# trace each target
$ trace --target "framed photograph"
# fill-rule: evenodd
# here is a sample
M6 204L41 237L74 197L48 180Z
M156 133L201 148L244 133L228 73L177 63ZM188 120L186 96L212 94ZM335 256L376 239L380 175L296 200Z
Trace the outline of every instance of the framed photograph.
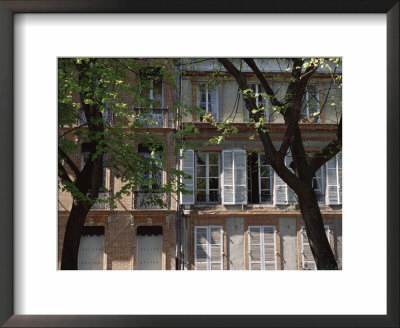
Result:
M399 323L398 264L398 237L399 69L399 1L350 1L343 3L312 1L300 5L295 1L208 3L113 1L74 2L68 1L0 1L1 143L3 154L0 158L2 215L0 222L0 323L6 327L55 326L87 327L118 326L251 326L281 327L314 326L397 327ZM181 196L182 218L190 218L191 225L179 224L178 201L163 197L170 213L162 218L157 213L156 200L148 198L156 192L169 195L162 187L169 175L163 164L169 138L183 127L183 121L174 128L172 120L175 94L182 107L191 108L190 120L201 131L194 143L209 137L212 125L229 121L223 108L233 106L236 93L249 112L264 119L273 136L281 133L272 129L280 124L275 115L283 102L279 90L297 66L281 68L287 59L322 57L333 64L340 57L340 73L322 69L305 89L299 116L307 150L318 154L319 141L330 142L335 131L333 111L322 111L319 106L328 102L325 87L331 90L330 78L343 80L338 93L343 101L343 174L341 155L332 158L313 179L314 192L321 197L316 207L327 206L323 213L326 234L336 270L312 270L322 265L317 258L307 259L313 239L291 206L291 191L260 156L261 142L241 139L241 132L232 144L215 142L194 151L189 146L173 166L180 164L184 173L192 172L195 195ZM60 100L75 105L61 89L77 90L72 79L61 86L59 75L69 71L72 58L101 59L100 85L109 77L120 82L117 66L124 65L134 74L137 88L132 94L130 122L162 136L160 145L146 141L135 143L139 171L142 167L148 180L135 180L129 201L101 202L103 193L111 197L123 186L110 178L117 166L108 152L97 164L92 137L85 138L86 129L97 122L82 105L72 126L85 128L70 140L64 136L70 131L57 124L57 119L68 119L69 112L60 112ZM62 254L66 221L72 204L93 201L97 212L90 211L81 233L78 257L72 261ZM65 186L69 188L69 168L76 174L93 163L104 178L72 199L57 190L57 170L61 175L66 161ZM101 97L101 121L116 129L125 105L116 103L116 95L107 87ZM267 77L265 82L257 74L257 67L271 65L264 58L275 58L273 65L261 75ZM297 256L290 256L290 226L294 229ZM235 93L230 85L240 85L241 76L246 76L250 84ZM279 208L275 216L256 212L264 206ZM128 241L128 253L114 249L125 237ZM68 142L76 143L78 151L70 157L62 150L72 146ZM230 171L236 178L245 177L243 183L228 184ZM216 217L214 203L223 205L226 213ZM324 123L333 130L314 131L317 123ZM173 77L163 65L181 67ZM228 77L216 74L215 65L230 73ZM180 88L168 95L173 81L179 81ZM74 62L74 67L85 71L85 63ZM337 101L331 100L328 105L337 110ZM112 61L113 73L104 69ZM244 218L234 211L248 211ZM254 104L262 113L250 111ZM183 100L183 94L190 95L186 104Z

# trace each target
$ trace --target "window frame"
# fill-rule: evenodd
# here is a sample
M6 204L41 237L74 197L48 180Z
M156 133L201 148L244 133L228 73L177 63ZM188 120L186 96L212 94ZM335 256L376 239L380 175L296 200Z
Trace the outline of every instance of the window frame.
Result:
M194 155L195 156L194 161L194 167L195 181L194 185L195 195L195 204L221 204L221 152L195 152ZM209 172L210 168L209 159L209 154L216 154L218 157L218 177L210 177L212 178L218 178L218 199L215 203L210 201L210 190L215 192L215 189L210 189L210 178ZM206 196L206 202L201 202L197 201L197 191L198 193L197 182L198 178L206 179L206 190L205 188ZM198 177L197 168L198 166L196 156L198 154L206 154L206 164L201 166L205 166L206 172L206 177ZM214 163L212 166L216 166ZM201 189L202 192L205 189Z
M251 261L251 248L250 229L253 228L258 228L260 233L260 239L259 243L260 247L260 271L271 271L265 269L265 264L268 262L273 262L274 264L274 270L277 270L277 230L275 226L271 225L257 225L251 226L249 225L247 229L248 247L248 270L251 271L257 271L251 269L251 263L255 261ZM273 228L274 242L274 261L266 261L265 258L265 251L264 236L265 228Z
M300 120L305 119L303 118L311 119L312 115L311 115L309 106L310 102L310 100L313 96L312 94L310 97L310 93L308 89L309 86L315 86L317 89L316 94L315 92L316 97L315 97L318 104L318 112L321 113L320 94L320 85L317 81L316 83L311 82L307 84L305 91L304 99L305 103L301 106L300 115ZM321 121L320 115L318 115L317 119L312 123L320 123ZM302 112L304 108L305 112Z
M200 245L204 245L197 242L197 230L200 229L206 229L206 250L207 260L206 264L207 268L206 271L211 271L212 269L211 270L212 263L219 263L219 262L212 262L211 259L211 245L212 245L210 241L211 239L211 229L216 228L220 230L220 245L220 257L220 269L218 270L223 270L223 261L224 263L223 256L224 241L223 234L224 236L224 231L222 226L212 225L210 225L206 226L194 226L194 270L198 270L197 265L198 261L197 260L197 246Z
M271 103L269 99L266 99L262 97L261 98L262 107L264 107L264 117L266 120L266 122L270 122L270 112L269 108L271 105ZM260 93L264 93L266 92L262 90L262 86L261 83L255 82L249 82L249 86L253 91L255 94ZM260 96L259 97L255 97L257 108L258 109L259 108ZM253 90L253 86L255 87Z
M259 204L266 204L270 205L273 204L274 194L274 171L271 165L270 164L262 165L261 164L261 155L263 155L263 154L259 152L258 155L258 179L259 189L258 187L259 193ZM268 189L262 189L261 186L261 179L266 179L265 177L261 177L261 166L265 166L270 168L269 169L270 174L268 179L270 180L270 190L269 188L270 194L270 201L268 202L263 202L262 199L262 191Z
M197 84L197 105L200 109L201 94L204 92L201 90L201 86L205 86L206 88L206 92L205 90L206 96L206 113L210 113L208 109L209 109L209 95L210 89L209 85L207 81L198 81ZM219 105L218 107L219 101L218 86L216 85L213 87L215 91L215 105L216 111L214 119L215 119L215 122L219 122Z

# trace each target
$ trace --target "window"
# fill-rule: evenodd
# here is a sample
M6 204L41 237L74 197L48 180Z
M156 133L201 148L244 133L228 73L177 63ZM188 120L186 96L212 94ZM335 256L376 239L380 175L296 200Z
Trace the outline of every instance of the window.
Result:
M276 231L274 226L249 226L248 229L249 269L250 270L277 270L276 247Z
M302 265L302 269L305 270L317 270L316 264L313 256L311 251L305 226L301 226L301 243ZM330 244L330 232L329 225L325 225L325 230L328 241Z
M247 171L246 160L246 150L222 150L223 164L223 205L234 205L247 204L247 179L246 175Z
M89 143L84 142L81 146L81 150L82 154L81 159L81 170L83 169L90 156L91 152L91 144ZM103 168L102 183L102 187L107 190L107 177L106 162L107 154L103 154L103 158L102 163ZM101 198L101 195L99 195L99 198Z
M257 109L262 109L260 108L264 107L264 116L267 122L269 122L269 111L270 103L269 99L264 98L264 97L260 94L265 92L262 87L261 84L257 83L253 83L249 84L250 88L254 91L255 97Z
M342 154L340 153L334 157L326 163L326 179L327 183L326 190L326 203L331 205L340 204L342 203Z
M317 198L317 202L320 204L324 204L325 200L324 185L324 171L323 167L322 167L318 169L315 174L312 181L313 188Z
M156 195L159 191L162 186L162 157L151 148L143 145L139 143L138 151L141 156L145 162L141 165L145 165L145 170L142 179L141 183L139 185L139 191L136 196L136 207L141 208L158 208L157 204L155 204ZM158 152L162 151L162 148L157 148Z
M274 175L274 184L275 188L274 195L274 200L275 204L279 205L283 205L292 204L297 202L297 197L293 190L289 187L288 186L275 172ZM285 160L285 164L288 168L289 167L292 161L292 156L290 152L286 155ZM293 172L293 168L289 168L289 169Z
M308 122L319 123L320 119L320 115L319 92L319 88L317 83L311 83L306 86L305 94L302 103L300 117L300 122L304 123Z
M248 203L253 204L271 204L273 197L273 171L271 166L267 164L265 158L265 154L261 153L252 152L248 153L247 160L248 191Z
M159 68L145 68L140 71L140 77L139 92L140 96L139 103L139 107L152 108L162 108L163 104L163 96L162 78Z
M196 203L216 203L220 202L220 191L219 176L220 158L219 153L196 153L195 155L196 163L195 161L196 169Z
M211 113L214 118L215 121L218 122L218 118L217 87L215 86L209 86L208 84L204 83L199 83L198 86L198 106L202 109L207 113Z
M223 237L222 226L196 226L194 231L195 239L194 243L195 261L195 270L222 270L223 268L222 249L223 251Z

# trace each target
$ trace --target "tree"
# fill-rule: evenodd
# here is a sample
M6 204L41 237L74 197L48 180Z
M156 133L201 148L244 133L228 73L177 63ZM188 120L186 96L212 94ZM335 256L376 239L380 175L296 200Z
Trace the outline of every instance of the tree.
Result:
M81 231L88 213L94 203L109 203L111 208L115 208L116 201L124 195L128 195L140 189L148 195L141 202L165 206L163 195L167 193L178 192L182 189L179 179L181 172L164 164L168 162L167 155L161 150L167 148L157 134L147 128L155 125L153 109L161 107L156 95L156 85L168 84L172 93L177 89L175 71L171 61L163 59L147 59L79 58L59 58L58 79L58 122L59 128L58 161L59 188L70 193L73 199L72 208L69 215L66 228L62 253L61 268L76 270ZM103 182L105 166L110 168L117 178L121 179L123 186L121 190L104 198L99 196L107 192ZM87 155L83 167L77 164L72 155L84 144ZM157 179L160 170L166 171L168 178L162 186ZM138 143L148 151L146 156L136 151ZM141 109L136 111L135 106Z
M254 126L263 146L266 160L280 177L294 192L297 196L298 202L304 221L311 249L318 269L337 269L337 264L327 238L321 213L313 186L313 178L319 168L341 151L342 145L342 120L340 111L338 114L336 138L315 153L306 152L300 126L305 121L301 117L302 106L307 102L306 91L311 81L322 69L331 76L331 84L340 84L342 75L336 74L336 69L340 63L340 59L336 58L329 59L321 58L294 58L282 60L276 60L277 66L284 62L287 67L281 71L280 77L287 75L287 90L280 99L269 83L265 74L255 60L250 58L236 59L219 58L218 60L225 70L234 77L243 96L246 108L249 114L249 120ZM282 115L286 127L282 141L278 148L273 144L265 115L266 108L273 115ZM258 93L252 89L247 80L246 73L241 69L246 66L257 78L262 88ZM306 120L313 121L319 118L329 98L329 89L320 111L313 113ZM227 122L216 124L219 131L234 132ZM289 166L285 165L285 158L290 151L292 160ZM264 105L256 100L260 97L268 100L270 105ZM213 142L221 142L224 137L224 133Z

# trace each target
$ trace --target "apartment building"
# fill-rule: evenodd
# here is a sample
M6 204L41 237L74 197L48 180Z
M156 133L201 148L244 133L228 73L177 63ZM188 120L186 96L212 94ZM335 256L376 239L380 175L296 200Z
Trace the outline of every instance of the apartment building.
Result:
M151 109L155 122L161 122L150 128L169 146L162 150L168 154L170 168L176 166L191 178L183 181L190 194L174 195L165 195L167 209L151 208L141 208L139 200L147 194L139 191L122 199L116 209L111 210L103 203L93 206L87 218L81 239L79 262L79 269L133 270L137 269L190 270L312 270L316 268L295 194L266 162L262 144L255 132L253 125L248 123L249 114L244 104L243 97L234 78L228 74L216 77L215 71L220 69L216 60L187 60L175 69L179 72L180 89L177 95L162 82L149 91L149 97L160 99L161 107ZM316 152L336 137L338 119L341 114L341 90L331 79L331 73L321 70L309 84L306 90L301 111L301 130L306 152ZM313 183L322 215L328 240L340 268L342 264L341 246L342 242L342 155L338 154L316 172ZM264 116L274 145L278 146L281 142L286 128L281 115L274 111L268 99L262 96L263 90L256 77L249 68L243 67L247 80L256 97L257 106L264 108ZM282 67L283 62L278 60L259 60L258 65L264 72L277 97L284 97L290 76ZM172 156L174 133L192 123L199 132L195 137L187 138L187 147L181 151L181 159ZM59 255L61 254L63 235L71 200L67 194L59 193ZM218 143L210 143L210 138L216 138L221 134L212 122L225 122L231 121L235 131ZM180 98L183 107L198 108L198 112L185 113L181 107L182 119L176 124L169 124L177 112L168 109L173 107L174 95ZM121 182L106 168L104 184L111 193L121 187ZM76 162L84 162L85 145L81 144L81 152L76 155ZM284 160L288 167L291 162L290 151ZM139 144L136 151L146 153L146 149ZM161 172L158 180L162 183L165 178Z

